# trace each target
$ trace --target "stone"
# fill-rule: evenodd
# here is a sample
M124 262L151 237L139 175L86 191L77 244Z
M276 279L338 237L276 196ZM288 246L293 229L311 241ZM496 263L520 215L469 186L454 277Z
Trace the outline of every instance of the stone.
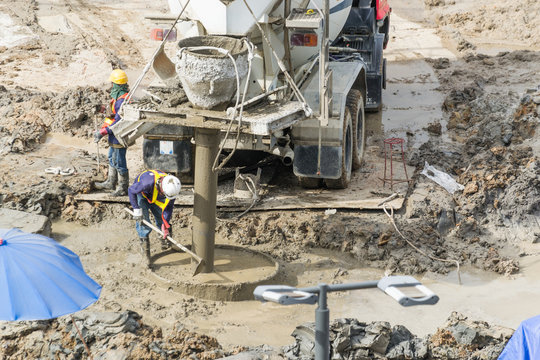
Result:
M51 222L47 216L34 214L5 208L0 208L0 228L6 229L17 228L27 233L40 234L46 236L50 236L51 230Z
M471 195L477 193L479 189L478 184L475 182L470 182L468 183L467 183L463 191L463 195Z

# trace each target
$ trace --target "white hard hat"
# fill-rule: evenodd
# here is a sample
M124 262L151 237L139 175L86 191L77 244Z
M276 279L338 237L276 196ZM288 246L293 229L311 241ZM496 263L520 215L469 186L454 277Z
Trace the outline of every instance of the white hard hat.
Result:
M168 175L163 178L161 185L162 192L163 192L165 196L169 199L175 199L176 197L179 193L181 189L181 184L180 180L176 177L172 175Z

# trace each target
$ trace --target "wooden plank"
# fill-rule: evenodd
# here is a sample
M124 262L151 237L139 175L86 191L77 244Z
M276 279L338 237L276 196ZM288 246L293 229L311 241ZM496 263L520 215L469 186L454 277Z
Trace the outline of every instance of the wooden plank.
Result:
M328 199L328 196L323 196L300 194L297 196L277 196L264 198L255 205L252 210L264 211L279 210L312 209L345 209L368 210L382 210L382 206L377 205L385 199L376 197L365 199ZM92 193L90 194L80 194L74 197L76 201L104 202L117 203L129 203L128 196L114 197L104 193ZM217 203L217 207L224 211L240 211L248 207L252 203L249 201L242 200L237 200L229 196L218 196ZM176 197L175 206L193 206L193 195L182 195ZM392 207L396 210L403 206L404 198L397 198L387 203L387 207Z

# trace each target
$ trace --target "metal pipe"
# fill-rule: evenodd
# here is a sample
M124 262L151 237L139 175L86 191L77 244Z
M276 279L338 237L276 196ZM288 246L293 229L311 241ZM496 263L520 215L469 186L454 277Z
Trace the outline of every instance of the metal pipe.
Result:
M288 144L287 146L281 147L275 147L272 151L271 153L275 155L283 157L282 158L282 163L287 166L293 165L292 164L294 160L294 152L290 147Z
M329 292L355 290L373 288L377 288L378 281L366 281L364 282L360 282L340 284L334 284L326 286L326 291ZM300 291L312 293L319 293L321 287L307 287L297 289Z
M318 307L316 308L315 315L315 360L328 360L330 355L329 334L329 310L327 306L327 292L328 286L325 284L319 284L319 290Z
M192 244L193 251L204 260L205 264L202 270L203 273L213 273L216 215L217 185L217 172L212 171L212 165L218 151L219 137L219 130L211 129L195 128L195 142L196 148L195 152L194 195L194 203L192 221L193 225Z

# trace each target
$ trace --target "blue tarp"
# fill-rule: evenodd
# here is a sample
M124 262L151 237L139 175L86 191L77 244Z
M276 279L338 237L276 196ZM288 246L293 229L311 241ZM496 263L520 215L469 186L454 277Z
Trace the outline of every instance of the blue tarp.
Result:
M516 330L497 360L536 360L540 359L540 315L523 321Z

